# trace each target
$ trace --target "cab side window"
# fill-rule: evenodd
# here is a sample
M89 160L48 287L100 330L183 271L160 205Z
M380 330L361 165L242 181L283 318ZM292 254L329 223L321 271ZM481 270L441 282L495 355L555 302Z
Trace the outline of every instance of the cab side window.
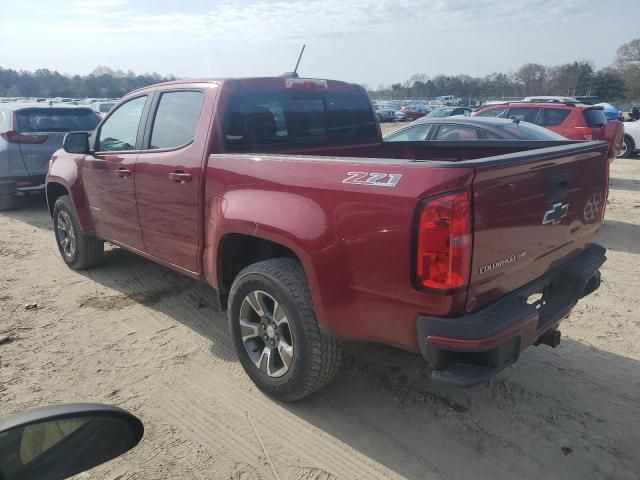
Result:
M147 98L146 95L128 101L120 106L105 122L100 129L97 147L97 151L103 152L135 150L139 125Z
M185 146L193 141L202 110L204 99L203 91L171 91L161 93L151 132L150 143L150 149L170 149Z

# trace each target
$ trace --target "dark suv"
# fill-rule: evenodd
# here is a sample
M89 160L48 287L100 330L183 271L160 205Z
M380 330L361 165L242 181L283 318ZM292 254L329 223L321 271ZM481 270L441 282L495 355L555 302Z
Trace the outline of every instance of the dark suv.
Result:
M552 102L515 102L488 106L477 110L470 115L474 116L487 117L510 118L537 124L572 140L605 140L609 145L609 159L614 159L622 148L624 133L624 128L622 123L618 121L608 121L603 111L603 107L583 104Z

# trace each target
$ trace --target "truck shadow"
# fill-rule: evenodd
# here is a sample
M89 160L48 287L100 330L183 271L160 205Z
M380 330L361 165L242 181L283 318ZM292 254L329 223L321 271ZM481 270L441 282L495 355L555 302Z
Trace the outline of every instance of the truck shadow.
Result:
M609 183L609 187L612 189L621 190L636 191L640 191L640 180L615 178L611 177Z
M518 362L487 384L473 389L459 390L434 384L429 380L430 370L421 357L388 347L369 344L345 344L345 366L333 383L314 395L296 404L279 405L322 431L327 436L349 445L373 461L406 478L467 478L470 471L476 472L475 478L512 478L504 472L520 471L518 478L538 478L545 464L562 464L562 473L553 478L631 478L640 468L640 362L566 339L557 350L544 347L527 349ZM228 361L237 361L227 329L226 318L216 307L215 295L210 288L119 248L107 251L103 266L82 273L98 283L120 293L112 301L126 300L143 304L190 328L204 339L210 354ZM109 297L89 305L95 308L108 307Z
M540 473L551 471L548 478L636 478L640 467L640 362L569 339L553 350L547 347L532 348L524 352L519 362L485 385L467 390L454 389L434 384L429 380L430 369L419 356L386 347L368 344L345 344L345 366L332 384L298 404L277 404L319 430L318 445L337 440L360 452L385 476L390 472L411 479L436 478L473 478L512 479L515 470L518 478L546 478ZM212 355L227 361L235 361L236 357L227 329L226 319L216 306L216 297L209 287L119 248L107 250L102 266L79 273L116 292L84 299L84 306L98 309L124 308L135 301L188 327L200 336ZM2 214L40 228L48 228L47 208L35 201L31 207ZM637 238L638 227L608 219L602 233L607 244L607 229L631 229L616 233L617 238ZM636 247L627 246L625 251L639 253ZM254 389L251 395L262 395Z
M625 252L636 254L640 254L640 242L637 240L640 239L640 225L606 218L598 236L598 241L609 250Z

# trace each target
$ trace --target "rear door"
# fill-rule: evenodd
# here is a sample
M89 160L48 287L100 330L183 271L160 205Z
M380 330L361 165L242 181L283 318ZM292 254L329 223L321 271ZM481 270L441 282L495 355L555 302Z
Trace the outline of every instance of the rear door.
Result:
M473 185L474 199L474 241L469 300L480 307L524 285L578 254L594 241L600 225L608 174L607 145L595 142L577 146L573 145L549 148L508 155L503 163L500 156L478 165Z
M46 175L48 168L48 162L54 152L61 148L65 134L70 131L93 131L99 123L100 117L88 108L65 108L45 107L43 108L31 108L16 110L15 116L17 131L21 134L39 140L19 143L20 152L26 168L30 175Z
M212 117L212 112L217 90L211 91L207 98L204 89L189 88L159 91L151 110L150 120L145 133L144 148L137 160L136 167L136 197L146 252L162 260L191 272L199 271L199 253L201 232L202 190L204 163L208 155L208 134ZM209 83L207 89L214 88Z

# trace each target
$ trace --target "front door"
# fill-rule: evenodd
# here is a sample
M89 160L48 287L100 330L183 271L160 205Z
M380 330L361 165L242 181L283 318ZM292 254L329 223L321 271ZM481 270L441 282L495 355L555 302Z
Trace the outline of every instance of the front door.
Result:
M86 155L83 167L83 180L97 235L106 239L115 241L138 250L143 250L142 234L137 212L135 192L135 167L144 128L142 121L148 99L146 94L127 101L116 109L99 128L94 146L96 151L93 155Z
M136 193L138 210L146 252L164 261L194 273L199 271L200 221L199 214L201 210L203 165L207 154L207 136L215 94L210 93L206 103L204 90L167 90L158 92L151 108L150 121L145 135L144 146L136 162Z

